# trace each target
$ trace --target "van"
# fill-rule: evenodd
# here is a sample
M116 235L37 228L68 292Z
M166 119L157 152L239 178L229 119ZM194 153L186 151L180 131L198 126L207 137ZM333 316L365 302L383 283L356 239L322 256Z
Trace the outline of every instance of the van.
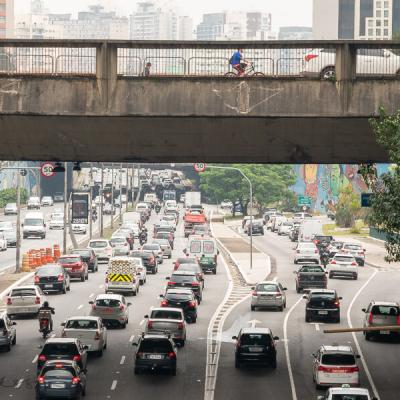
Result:
M300 226L298 238L299 242L307 242L312 241L313 237L316 235L321 235L323 234L322 227L322 222L319 220L311 218L307 219L304 219Z
M215 239L210 237L200 236L195 236L189 238L188 246L185 252L188 257L193 257L197 259L201 268L205 272L211 272L216 275L217 263L217 257L219 253Z
M38 237L42 239L46 238L46 226L43 213L41 212L28 212L25 216L24 221L22 225L23 229L23 238L25 239L29 237Z
M106 293L112 292L117 293L132 293L135 297L139 290L139 286L140 284L139 277L136 270L136 262L133 258L127 257L112 257L109 262L109 265L107 270L106 275L105 289Z
M153 204L157 202L158 201L157 196L155 193L148 193L144 195L144 202L147 203L153 203Z

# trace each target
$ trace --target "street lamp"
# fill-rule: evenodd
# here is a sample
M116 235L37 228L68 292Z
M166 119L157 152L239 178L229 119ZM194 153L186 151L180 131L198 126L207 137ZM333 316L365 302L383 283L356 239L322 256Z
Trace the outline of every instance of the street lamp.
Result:
M231 170L238 171L245 179L248 183L249 184L250 202L250 210L249 214L250 218L250 227L249 225L250 233L250 270L252 270L253 262L253 252L252 247L253 249L252 242L253 242L252 238L253 216L252 214L253 210L253 193L252 184L249 178L243 173L241 169L235 167L221 166L213 166L207 165L207 169L209 168L218 169Z

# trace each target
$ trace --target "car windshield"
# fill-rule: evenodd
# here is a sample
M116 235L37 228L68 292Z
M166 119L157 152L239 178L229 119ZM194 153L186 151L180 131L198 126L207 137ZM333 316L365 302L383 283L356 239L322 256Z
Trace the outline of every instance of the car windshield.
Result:
M313 301L330 301L335 299L336 298L335 294L331 293L319 293L315 294L311 294L310 296L310 300Z
M201 269L199 265L194 263L195 264L183 264L179 266L179 271L184 271L197 272L201 272Z
M76 253L84 257L90 257L91 255L91 251L89 250L74 250Z
M133 257L138 257L144 259L150 259L151 257L151 255L147 253L143 252L133 252L129 254Z
M65 264L72 264L79 263L80 261L80 257L60 257L59 260L60 263Z
M65 328L70 329L97 329L98 325L96 320L87 320L83 319L81 320L70 320L66 322Z
M277 285L273 284L259 284L256 289L257 291L268 292L275 292L279 291Z
M8 203L6 206L6 208L16 208L16 203Z
M173 350L171 344L168 340L162 340L152 339L150 340L143 340L140 345L138 352L153 353L168 353L172 351Z
M42 353L42 354L47 355L70 355L75 354L77 353L77 349L75 344L73 343L46 343L44 347Z
M107 247L108 243L105 241L94 241L90 242L89 246L92 248L103 248Z
M399 314L399 308L395 306L374 305L371 310L371 314L374 315L383 315L398 316Z
M334 258L335 261L343 262L347 262L350 263L354 261L354 258L352 257L340 255L336 255Z
M302 243L298 245L299 249L314 249L315 247L316 246L312 243Z
M196 263L196 259L194 258L180 258L176 261L180 264L193 264L191 263L195 264Z
M54 266L54 265L50 267L42 267L40 268L36 271L36 275L43 276L54 276L60 274L62 274L62 268L57 266Z
M317 272L324 272L324 269L322 267L318 266L303 266L300 270L299 272Z
M164 239L155 239L153 242L157 244L167 246L165 245L169 246L169 244L168 240Z
M332 400L369 400L369 396L360 394L335 394L332 396Z
M65 369L57 368L58 369L53 369L45 371L44 374L45 379L70 379L75 375L70 371Z
M39 226L43 225L43 221L42 219L38 219L28 218L30 219L25 219L24 224L27 226Z
M189 301L193 299L193 295L188 293L189 294L183 293L168 293L164 296L167 300L178 301Z
M119 300L115 299L108 299L104 298L106 299L97 299L96 302L96 306L101 307L119 307L121 303L120 302Z
M324 354L323 353L321 362L325 365L353 365L356 363L355 358L353 354L349 354L335 353L330 354L328 353L329 354Z
M158 244L151 245L153 244L143 245L143 250L146 250L157 251L161 248L160 247Z
M171 319L180 320L182 319L182 315L181 312L176 311L160 310L153 310L150 317L153 319Z
M269 335L265 334L245 334L241 335L240 340L241 345L251 345L249 346L256 345L270 345L271 343L271 339Z
M363 248L361 246L357 245L355 245L345 244L343 248L346 249L355 251L359 251Z
M20 288L22 289L15 288L17 289L13 289L11 293L11 297L20 297L18 296L25 297L29 297L36 296L36 290L33 288Z
M126 238L120 237L113 237L115 238L111 238L110 242L113 243L126 243Z

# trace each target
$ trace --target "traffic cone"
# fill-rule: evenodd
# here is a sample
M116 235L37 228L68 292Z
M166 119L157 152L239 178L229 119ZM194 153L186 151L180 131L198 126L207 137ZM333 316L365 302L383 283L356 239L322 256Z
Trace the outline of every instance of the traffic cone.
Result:
M40 249L41 264L43 265L47 264L46 254L46 250L43 248Z
M35 251L36 267L40 267L42 265L41 262L41 257L40 250L35 250Z
M48 264L51 263L55 262L53 261L52 250L51 248L50 248L46 248L46 260Z
M60 249L59 245L54 245L53 250L54 248L54 261L57 262L61 255L60 250Z
M29 260L29 267L31 270L35 268L35 262L34 255L32 250L29 250L28 254Z
M22 257L22 271L24 272L28 272L30 271L29 260L29 256L26 252Z

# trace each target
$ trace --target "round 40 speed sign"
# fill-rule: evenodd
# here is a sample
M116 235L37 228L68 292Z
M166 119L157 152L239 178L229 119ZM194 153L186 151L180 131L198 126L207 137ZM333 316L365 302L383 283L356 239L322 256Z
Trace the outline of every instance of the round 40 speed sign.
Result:
M53 164L49 162L46 162L42 164L40 170L42 176L47 178L51 177L55 175L54 169L54 165Z
M204 172L206 168L206 164L204 163L195 163L194 166L195 171L198 172Z

